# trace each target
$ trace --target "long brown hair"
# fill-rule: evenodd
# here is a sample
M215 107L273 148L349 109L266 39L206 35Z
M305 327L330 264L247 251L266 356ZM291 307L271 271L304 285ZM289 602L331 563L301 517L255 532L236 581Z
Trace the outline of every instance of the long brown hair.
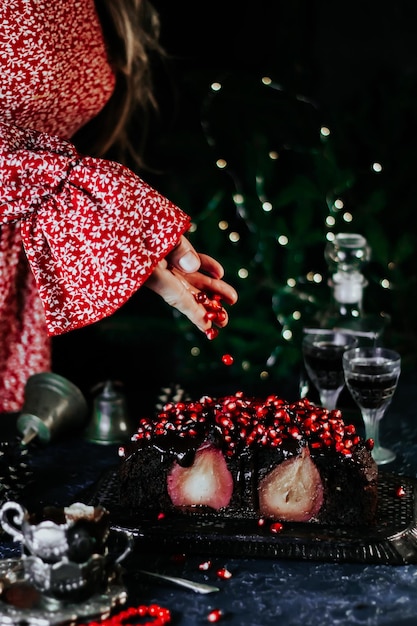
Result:
M79 148L94 156L104 156L111 150L112 156L124 162L130 160L139 167L146 167L143 156L146 140L146 135L149 113L158 109L154 96L151 66L151 61L154 55L163 58L165 53L159 41L160 29L159 15L149 0L96 0L96 8L101 21L108 49L109 58L116 75L116 87L111 99L98 116L77 133L73 140ZM134 133L131 128L132 117L135 116Z

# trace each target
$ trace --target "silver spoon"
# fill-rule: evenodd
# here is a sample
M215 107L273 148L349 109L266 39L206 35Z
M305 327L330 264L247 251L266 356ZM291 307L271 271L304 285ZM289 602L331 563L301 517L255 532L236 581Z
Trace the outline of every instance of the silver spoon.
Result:
M139 570L139 572L152 577L167 581L172 583L189 589L197 593L206 594L216 592L220 590L218 587L213 586L202 583L195 582L190 580L178 577L174 577L160 574L144 570Z

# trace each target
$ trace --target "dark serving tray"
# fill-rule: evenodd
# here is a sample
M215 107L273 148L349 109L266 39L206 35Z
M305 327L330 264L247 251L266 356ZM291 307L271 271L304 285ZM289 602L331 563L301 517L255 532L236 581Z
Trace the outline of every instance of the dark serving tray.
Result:
M143 552L202 554L212 556L274 558L401 565L417 562L417 522L416 517L417 479L380 472L378 487L379 499L376 525L372 527L334 527L313 523L284 523L281 532L273 533L268 522L260 528L256 519L221 518L212 516L174 515L167 515L161 519L147 518L146 511L133 513L119 505L119 490L117 472L115 468L106 472L89 492L88 503L96 505L100 504L110 510L111 530L130 533L134 539L134 548ZM398 492L399 487L403 487L404 495L400 496Z

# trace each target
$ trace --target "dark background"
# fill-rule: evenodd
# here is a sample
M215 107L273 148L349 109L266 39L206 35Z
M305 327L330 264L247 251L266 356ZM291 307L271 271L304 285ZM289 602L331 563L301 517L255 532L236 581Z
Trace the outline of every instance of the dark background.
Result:
M312 0L240 2L202 2L155 0L154 4L160 13L162 26L161 39L167 50L174 58L174 73L177 89L190 69L271 73L285 86L315 100L322 108L330 113L336 108L342 113L365 106L375 108L369 122L376 125L385 123L377 117L380 98L392 98L397 85L403 80L415 80L417 64L416 26L417 5L409 0L396 3L367 0L342 5L328 0Z
M54 369L80 386L90 398L93 385L108 378L123 382L134 413L150 410L162 386L178 384L196 393L228 386L260 390L272 388L286 395L289 382L298 374L299 346L282 345L280 312L287 306L285 287L287 276L304 275L310 270L326 272L323 256L326 232L324 209L329 188L336 194L343 189L355 220L351 226L335 223L334 231L349 229L364 234L374 250L365 307L388 310L392 320L386 339L402 351L405 367L415 366L416 340L415 183L417 99L417 4L409 0L396 3L366 1L343 4L327 1L198 2L155 0L162 24L161 40L169 56L167 63L155 62L155 85L161 112L153 121L148 144L148 161L154 170L140 172L145 179L189 213L201 225L198 234L190 236L197 249L214 255L225 264L226 277L240 292L239 304L231 310L231 323L210 346L158 298L144 288L110 319L54 340ZM282 208L282 214L265 226L257 210L255 180L260 171L267 182L267 191ZM239 251L230 251L214 224L225 216L246 234ZM260 145L274 144L282 149L284 157L276 170L252 156ZM287 255L277 256L264 230L287 231L293 243ZM247 196L250 218L236 218L231 200L237 179ZM233 184L215 168L215 157L225 154L236 170ZM324 124L332 129L331 151L316 142L317 129ZM395 268L389 275L395 289L388 294L378 289L378 282L395 260ZM253 270L251 282L236 280L236 268L247 260ZM275 345L278 365L270 369L266 384L260 375ZM213 101L208 87L215 79L224 83L224 96ZM259 86L261 77L269 75L278 88L266 96ZM225 351L234 354L236 365L226 371L219 359ZM370 175L370 163L383 162L384 170L377 180ZM198 364L188 357L191 345L200 345L201 354ZM316 290L322 307L328 296L324 281ZM247 358L253 364L248 373L237 366ZM209 209L217 192L223 197L215 209Z

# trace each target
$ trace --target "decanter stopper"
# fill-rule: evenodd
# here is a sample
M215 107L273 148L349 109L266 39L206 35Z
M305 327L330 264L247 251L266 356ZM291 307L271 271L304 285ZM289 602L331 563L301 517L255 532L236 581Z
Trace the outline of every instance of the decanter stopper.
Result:
M332 241L326 244L324 255L328 265L330 274L329 285L332 289L335 304L341 317L361 317L363 313L362 309L363 291L368 283L362 272L362 268L371 259L371 250L365 238L360 234L338 233Z

